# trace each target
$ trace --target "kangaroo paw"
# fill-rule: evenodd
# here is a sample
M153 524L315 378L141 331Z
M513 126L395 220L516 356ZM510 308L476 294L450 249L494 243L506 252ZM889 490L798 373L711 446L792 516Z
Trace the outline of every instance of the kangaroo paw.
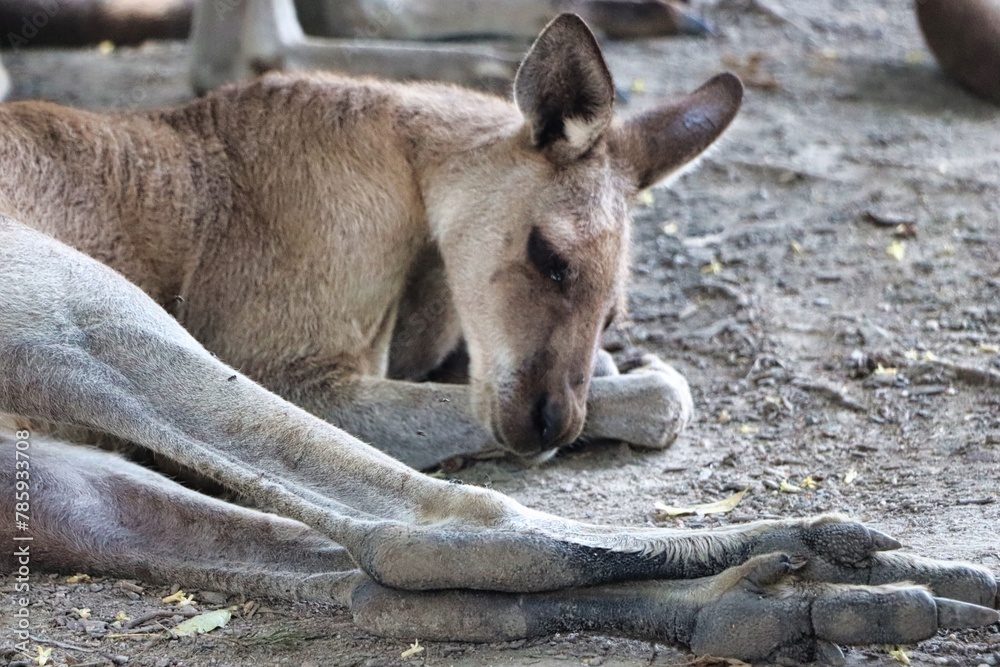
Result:
M998 583L989 570L972 565L938 560L902 553L889 553L903 546L898 541L874 529L833 516L827 516L793 527L778 527L756 537L753 553L776 551L809 555L809 561L800 574L803 578L818 581L853 584L876 585L905 581L926 586L939 596L990 607L997 606Z
M819 659L836 665L843 657L836 645L911 644L932 637L939 629L979 627L996 622L1000 617L994 610L960 601L934 597L925 587L906 584L879 586L859 586L809 582L801 576L808 563L783 553L773 553L756 557L713 578L703 595L707 598L698 611L689 646L694 652L751 661L788 661L807 662Z

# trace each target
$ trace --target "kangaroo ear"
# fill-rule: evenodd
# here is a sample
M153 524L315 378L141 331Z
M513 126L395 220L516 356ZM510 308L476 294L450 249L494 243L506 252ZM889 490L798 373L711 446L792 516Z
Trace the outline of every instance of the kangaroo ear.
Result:
M622 163L625 170L630 173L637 188L644 189L666 177L704 152L730 125L741 105L744 87L738 77L730 73L723 73L716 76L692 93L678 100L673 100L628 120L616 130L610 141L612 154Z
M614 91L612 79L595 37L580 17L573 14L562 14L550 22L537 39L519 67L514 84L514 96L517 106L528 122L535 147L545 152L555 162L568 162L587 152L597 141L609 125L613 113Z

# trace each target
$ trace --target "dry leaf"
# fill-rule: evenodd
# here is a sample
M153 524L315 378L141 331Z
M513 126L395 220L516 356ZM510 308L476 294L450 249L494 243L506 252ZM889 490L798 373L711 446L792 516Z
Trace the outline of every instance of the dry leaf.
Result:
M109 40L104 40L98 44L97 48L98 52L103 55L107 55L111 53L116 49L114 43Z
M878 363L874 373L877 376L894 376L898 374L898 369L891 367L887 368L883 367L881 363Z
M802 489L813 490L817 489L819 485L817 481L810 475L803 479L801 485Z
M786 480L782 480L779 486L779 491L785 493L797 494L802 492L801 488L785 479Z
M889 655L895 660L905 665L911 664L910 659L905 650L903 646L898 646L894 649L889 651Z
M419 640L415 640L414 644L413 644L406 650L402 652L400 657L403 659L406 659L424 652L425 648L419 644Z
M844 483L847 485L851 485L857 479L858 475L857 470L852 468L845 474L844 479Z
M261 606L258 602L254 601L247 601L243 606L242 610L245 618L251 618L260 610Z
M891 243L886 249L886 253L896 261L901 262L905 256L905 242L897 240Z
M980 344L978 349L980 353L987 354L1000 354L1000 345L983 343Z
M638 202L642 205L647 207L653 205L655 200L653 194L649 190L645 190L640 192L637 198Z
M90 608L72 608L72 611L76 613L79 618L86 620L91 618L92 614Z
M722 265L718 261L713 259L710 263L701 267L701 272L706 275L717 275L721 273L723 269Z
M653 519L661 521L682 516L692 515L705 516L703 515L728 513L739 504L749 487L725 499L715 502L682 507L669 506L658 501L654 505Z
M173 594L161 599L161 603L168 604L175 603L179 606L187 606L196 604L196 601L193 595L186 595L182 588Z
M661 228L664 234L671 235L678 235L679 228L676 222L669 222L671 223L664 224Z
M203 634L225 626L231 621L232 613L237 607L233 607L226 609L221 609L203 613L188 619L175 626L170 632L171 637L181 637L199 634Z
M89 580L92 578L87 574L79 573L74 575L67 577L66 582L68 584L75 584L84 582Z
M743 424L738 429L741 434L745 435L749 435L756 434L759 429L755 427L751 426L747 424Z
M631 92L639 94L645 93L647 89L645 79L637 78L633 80L631 87Z
M39 646L38 649L38 653L35 659L35 661L39 666L43 666L47 664L51 658L51 656L53 649Z

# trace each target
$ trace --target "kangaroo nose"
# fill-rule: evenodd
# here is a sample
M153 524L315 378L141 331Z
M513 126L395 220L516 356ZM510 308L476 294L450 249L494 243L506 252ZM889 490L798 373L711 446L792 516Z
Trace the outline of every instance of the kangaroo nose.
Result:
M549 446L564 430L565 413L560 404L551 400L550 395L544 392L535 402L533 410L533 423L543 446Z

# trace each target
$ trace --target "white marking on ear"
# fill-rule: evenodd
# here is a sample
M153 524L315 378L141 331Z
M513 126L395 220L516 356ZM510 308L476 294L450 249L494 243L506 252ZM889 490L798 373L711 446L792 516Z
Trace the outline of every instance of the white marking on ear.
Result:
M677 169L650 186L650 188L656 186L672 187L681 177L700 168L702 162L706 155L711 149L711 147L703 153L677 168Z
M607 124L607 118L595 119L591 121L575 118L565 118L564 123L564 132L567 140L572 149L581 153L589 149L598 138L605 128Z

